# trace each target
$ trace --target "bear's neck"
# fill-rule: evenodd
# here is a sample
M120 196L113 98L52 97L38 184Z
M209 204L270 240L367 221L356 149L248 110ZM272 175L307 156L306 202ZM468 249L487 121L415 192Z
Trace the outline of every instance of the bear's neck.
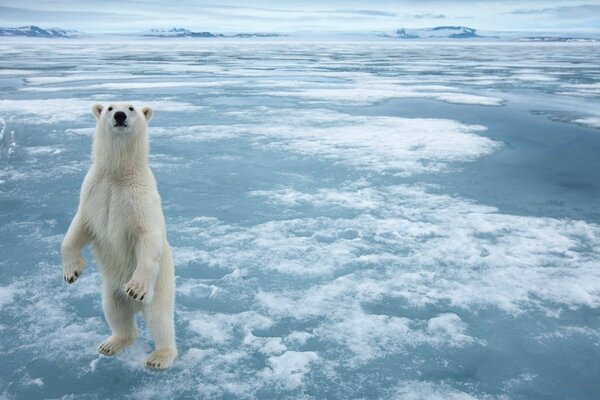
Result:
M102 135L97 132L95 138L93 148L93 164L103 175L116 180L129 180L133 178L137 175L147 173L148 169L148 160L149 146L147 137L145 133L132 136L111 136L107 134Z

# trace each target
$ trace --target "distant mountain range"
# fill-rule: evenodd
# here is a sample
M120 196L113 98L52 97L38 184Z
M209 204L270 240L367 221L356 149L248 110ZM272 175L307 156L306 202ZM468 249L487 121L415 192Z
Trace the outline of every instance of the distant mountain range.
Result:
M273 33L242 33L226 35L225 34L206 32L196 32L183 28L174 28L170 29L154 29L133 35L138 36L168 38L193 37L208 38L262 38L286 36ZM78 37L84 35L77 31L58 28L42 28L32 25L19 27L0 27L0 36L25 37L56 38L65 38Z
M434 40L439 39L443 40L448 39L474 39L497 40L524 41L547 42L592 42L599 41L600 37L600 31L596 32L572 32L567 34L559 32L547 32L543 34L537 33L518 32L502 31L498 32L490 31L480 34L476 29L464 26L438 26L438 27L415 29L398 29L391 34L387 33L379 34L378 36L391 38L406 39L427 39Z
M540 42L596 42L600 41L600 39L596 38L584 37L573 37L551 36L531 36L527 37L522 37L515 39L519 41Z
M442 38L455 39L460 39L477 38L482 37L477 34L475 29L463 26L438 26L438 27L419 29L398 29L393 35L383 35L386 36L404 39L438 39Z
M0 27L0 36L13 36L34 37L57 38L63 38L80 36L82 34L80 32L72 30L66 30L58 28L49 28L45 29L32 25L14 28Z
M397 39L422 39L431 40L472 39L539 42L571 42L600 41L600 31L578 32L567 33L563 32L515 32L499 32L487 31L480 34L476 29L464 26L440 26L431 28L413 29L399 29L390 33L379 33L375 32L354 34L339 32L338 37L366 39L375 35L382 38ZM110 36L169 38L269 38L286 36L299 37L306 37L317 40L322 37L318 32L312 33L303 32L289 35L273 33L244 33L230 34L214 33L206 31L197 32L184 28L173 28L171 29L152 29L143 32L114 34ZM0 37L68 38L87 37L91 36L78 31L58 28L42 28L32 25L18 27L0 27ZM323 33L324 37L336 37L336 33ZM94 36L103 36L103 34L97 34Z
M196 32L183 28L173 28L168 30L162 29L153 29L143 32L142 36L169 38L192 37L215 38L243 38L266 37L279 37L283 35L272 33L241 33L229 35L207 32Z

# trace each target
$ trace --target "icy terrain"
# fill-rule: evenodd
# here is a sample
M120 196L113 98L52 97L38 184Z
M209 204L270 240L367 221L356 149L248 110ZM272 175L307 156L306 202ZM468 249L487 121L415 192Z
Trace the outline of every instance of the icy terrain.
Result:
M253 40L55 41L5 39L0 50L0 399L212 398L591 399L600 391L600 44L412 43L394 41L315 43ZM94 121L90 105L119 100L153 106L151 162L162 196L177 269L177 331L180 356L170 371L152 373L141 366L152 345L143 325L138 342L116 359L97 355L95 347L110 333L102 315L99 291L100 274L88 250L85 274L72 287L63 283L58 246L77 207L79 187L89 163Z

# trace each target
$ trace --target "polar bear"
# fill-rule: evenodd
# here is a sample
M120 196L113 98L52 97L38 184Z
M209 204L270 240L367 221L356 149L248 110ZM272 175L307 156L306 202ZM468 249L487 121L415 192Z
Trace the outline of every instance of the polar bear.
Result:
M93 144L93 162L82 184L78 210L69 227L61 246L64 280L69 283L75 282L83 271L85 263L81 253L83 247L91 243L102 274L102 306L112 333L98 348L99 352L106 355L116 355L133 342L137 334L134 316L141 310L155 344L155 350L147 357L145 365L150 368L169 368L177 354L174 325L175 278L171 252L166 235L165 223L155 179L148 165L149 142L147 132L147 125L154 111L148 107L139 108L133 105L120 103L105 107L99 104L94 105L92 110L97 120L96 131Z

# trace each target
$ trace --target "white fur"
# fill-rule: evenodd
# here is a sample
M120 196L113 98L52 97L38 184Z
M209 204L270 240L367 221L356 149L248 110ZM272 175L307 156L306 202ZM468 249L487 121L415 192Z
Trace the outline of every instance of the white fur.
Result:
M66 234L61 247L64 280L72 284L82 273L85 263L80 253L84 246L91 243L102 272L102 298L103 310L113 334L98 347L100 352L107 355L116 355L133 341L137 334L134 317L141 310L155 343L155 350L146 361L146 366L153 368L168 368L177 355L174 330L174 298L175 294L174 271L171 252L166 236L165 223L155 179L148 165L149 145L147 131L147 124L153 113L149 107L139 108L129 104L112 104L106 107L96 104L92 110L97 119L97 124L93 147L93 163L82 184L79 208ZM114 114L119 111L126 112L126 127L115 126Z

